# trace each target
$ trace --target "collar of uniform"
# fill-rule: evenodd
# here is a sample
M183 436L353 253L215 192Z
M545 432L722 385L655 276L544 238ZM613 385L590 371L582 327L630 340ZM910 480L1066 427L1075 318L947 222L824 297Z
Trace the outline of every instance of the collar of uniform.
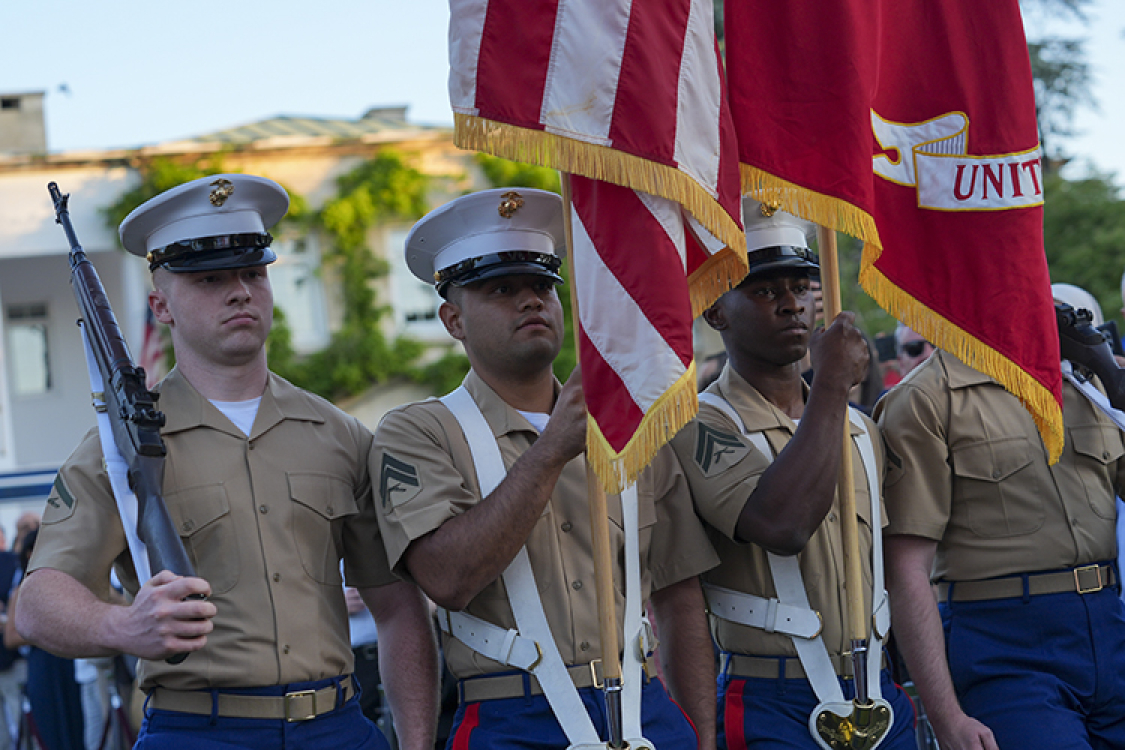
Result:
M920 370L928 365L937 366L939 362L944 368L947 374L949 388L954 389L965 388L988 383L999 384L994 379L983 373L972 368L957 358L944 351L939 350L924 364L915 369Z
M197 391L176 367L160 384L161 399L156 406L176 403L175 411L165 411L166 422L161 434L168 434L204 426L241 437L246 437L224 417L221 412ZM323 417L316 412L311 402L311 396L271 372L255 420L253 433L250 437L255 438L285 419L319 422L323 422Z
M716 382L708 390L717 389L719 394L732 405L748 425L784 428L791 434L796 431L796 423L767 399L752 385L736 372L732 368L728 361ZM801 383L806 402L810 389L808 383L802 378ZM857 434L861 431L853 424L849 424L850 434Z
M511 432L531 432L538 435L539 431L516 409L508 404L482 379L471 369L463 382L464 386L476 402L494 434L497 438ZM554 390L556 398L562 386L557 379L554 382Z

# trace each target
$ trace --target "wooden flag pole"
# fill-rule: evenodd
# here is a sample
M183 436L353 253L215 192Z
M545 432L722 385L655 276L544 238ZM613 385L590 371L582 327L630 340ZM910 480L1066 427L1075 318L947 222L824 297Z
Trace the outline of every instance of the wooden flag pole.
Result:
M845 558L845 581L847 612L846 616L847 632L852 640L866 640L867 627L864 612L864 600L862 567L855 502L853 469L851 454L850 421L845 419L843 428L844 432L843 453L839 474L839 495L842 533ZM838 257L835 231L818 225L818 241L826 326L830 324L842 310L842 301Z
M868 659L867 621L864 603L864 587L854 486L850 429L850 419L845 418L838 489L844 557L846 602L845 632L850 639L851 657L855 689L850 711L840 706L822 703L815 718L816 733L814 737L825 750L874 750L886 736L893 719L891 709L885 700L874 701L870 696L867 677ZM842 310L840 279L835 230L818 226L818 240L826 325L831 323ZM873 529L873 533L881 533L881 529Z
M610 737L608 745L612 748L624 748L621 708L622 674L619 640L616 618L616 599L613 581L613 557L610 543L606 492L587 459L587 489L591 526L602 665ZM574 249L571 216L571 197L568 173L560 173L561 190L563 201L565 238L571 257L571 281L569 288L572 311L572 325L576 348L576 357L579 357L579 306L574 275Z

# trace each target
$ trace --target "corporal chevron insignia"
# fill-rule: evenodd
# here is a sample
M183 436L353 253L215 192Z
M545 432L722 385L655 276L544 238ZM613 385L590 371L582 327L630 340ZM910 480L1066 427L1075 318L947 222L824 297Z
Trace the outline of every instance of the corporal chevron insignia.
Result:
M695 461L705 476L710 477L725 471L739 462L750 452L750 448L735 435L712 428L701 422L697 422L697 440L695 454Z
M384 507L393 507L406 502L415 497L421 490L421 485L417 471L414 466L399 460L384 452L380 473L380 494Z

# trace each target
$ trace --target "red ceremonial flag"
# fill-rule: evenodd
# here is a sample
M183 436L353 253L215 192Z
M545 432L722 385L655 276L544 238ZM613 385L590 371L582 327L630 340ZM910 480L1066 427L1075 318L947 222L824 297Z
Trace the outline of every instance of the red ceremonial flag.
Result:
M620 491L697 409L691 330L692 317L742 278L746 270L745 243L740 224L740 190L736 142L715 41L711 0L451 0L450 89L458 145L521 161L552 167L571 175L572 219L571 265L578 302L579 353L590 420L587 456L609 490Z
M725 3L725 20L731 108L736 121L744 189L758 199L866 241L859 282L882 307L934 343L999 381L1029 407L1052 457L1059 455L1063 442L1058 338L1042 235L1043 188L1031 69L1017 0L822 0L773 4L767 10L736 2Z

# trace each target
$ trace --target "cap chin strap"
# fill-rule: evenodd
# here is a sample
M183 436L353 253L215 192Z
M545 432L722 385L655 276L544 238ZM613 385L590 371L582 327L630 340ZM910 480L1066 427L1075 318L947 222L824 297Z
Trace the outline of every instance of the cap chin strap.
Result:
M535 643L541 658L529 666L498 660L529 671L538 679L552 711L567 737L572 750L607 747L598 735L564 663L546 618L525 545L502 575L519 633L502 638L515 647L502 649L530 654L519 642L529 639ZM655 747L641 736L640 705L641 666L644 655L636 653L643 649L639 560L639 536L637 518L637 494L634 485L622 495L623 521L626 531L626 611L625 632L637 635L626 641L623 698L623 730L630 747L639 749ZM506 473L499 447L489 425L469 392L462 386L440 399L460 424L470 449L482 497L487 497L505 477ZM444 612L439 616L450 623L450 633L455 636L478 619L461 612ZM466 639L466 646L477 649Z

